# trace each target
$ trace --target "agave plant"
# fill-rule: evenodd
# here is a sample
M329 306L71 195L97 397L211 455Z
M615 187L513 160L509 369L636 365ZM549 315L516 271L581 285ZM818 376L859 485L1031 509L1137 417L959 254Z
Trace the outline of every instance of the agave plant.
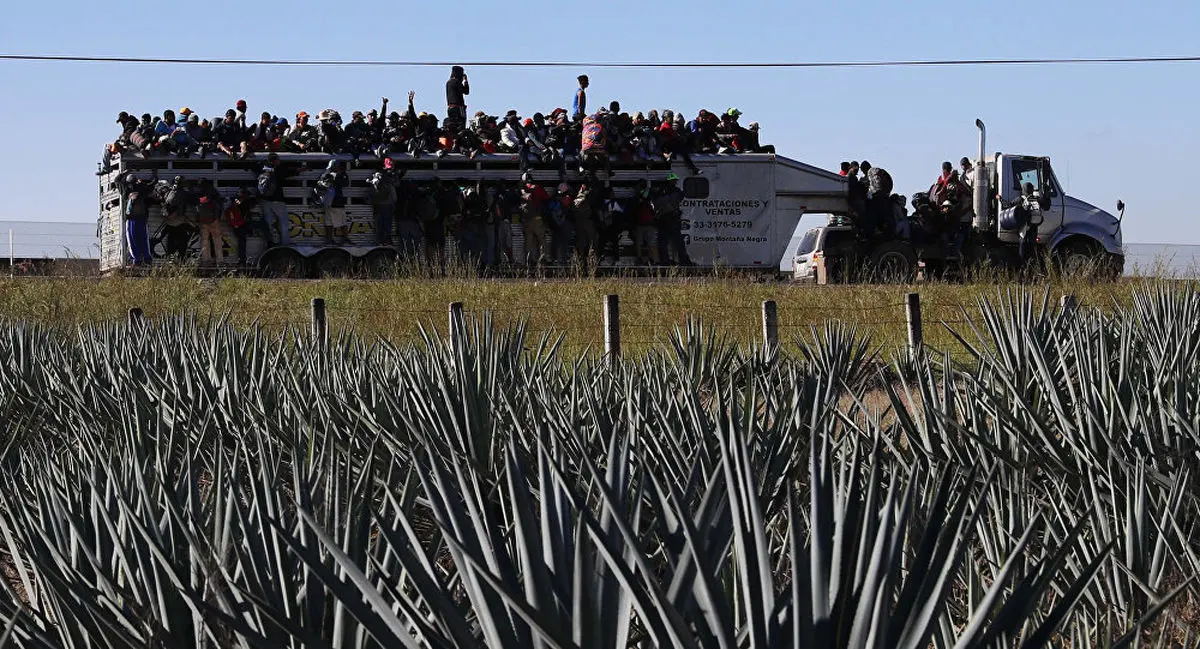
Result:
M183 315L140 326L100 323L69 332L9 321L0 333L0 403L5 415L0 457L0 628L8 643L24 647L548 647L858 648L1125 646L1144 640L1191 645L1195 622L1177 602L1197 597L1196 404L1194 329L1173 320L1200 311L1190 287L1159 287L1139 296L1129 309L1062 313L1020 292L980 303L974 330L958 333L971 364L916 351L889 370L855 329L831 322L790 347L763 350L693 320L640 359L568 358L553 331L532 340L523 322L500 327L486 315L464 323L452 342L427 329L413 347L359 338L349 329L319 341L295 331L274 335Z

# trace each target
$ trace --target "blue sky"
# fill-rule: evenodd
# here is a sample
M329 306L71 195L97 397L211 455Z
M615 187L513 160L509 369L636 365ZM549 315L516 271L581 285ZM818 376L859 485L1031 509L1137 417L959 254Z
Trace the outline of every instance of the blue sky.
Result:
M415 3L90 2L63 0L7 5L0 30L2 53L297 59L643 61L734 61L751 62L1200 54L1200 2L1139 3L1103 1L917 2L693 2ZM898 192L910 195L933 182L941 162L975 152L975 117L988 122L990 150L1049 156L1068 193L1110 210L1119 197L1128 203L1126 241L1200 244L1200 227L1185 158L1200 145L1195 115L1200 92L1200 63L1145 65L1010 66L912 69L676 70L468 68L472 89L468 105L495 114L511 107L524 114L570 104L576 74L586 71L592 78L591 104L617 98L626 109L672 108L693 116L699 108L741 108L744 122L760 121L764 140L776 144L780 153L830 170L846 159L866 159L893 172ZM333 106L343 112L376 107L382 94L401 104L409 88L416 90L418 109L443 109L444 68L293 68L0 62L0 115L8 131L0 168L5 193L0 220L94 221L97 213L95 168L103 144L115 136L118 111L159 113L186 105L211 118L245 97L253 116L265 109L284 116Z

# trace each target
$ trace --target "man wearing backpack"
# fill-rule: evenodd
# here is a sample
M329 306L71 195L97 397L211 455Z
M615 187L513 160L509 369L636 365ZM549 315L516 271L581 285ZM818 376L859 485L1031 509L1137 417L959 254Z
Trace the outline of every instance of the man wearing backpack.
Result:
M201 264L212 260L218 266L223 263L223 239L221 223L221 218L224 212L224 200L216 189L211 179L205 178L200 181L199 191L197 195L196 221L200 229L200 258Z
M154 180L140 180L132 172L120 177L119 186L125 207L126 225L126 234L133 265L151 265L152 261L147 224L149 216L149 209L154 198Z
M340 160L330 160L325 171L313 188L313 201L322 209L326 243L333 244L335 234L342 244L350 245L344 188L349 185L349 178Z
M291 168L283 166L277 153L268 154L267 163L258 170L257 185L260 209L269 234L273 226L278 229L278 238L274 240L269 236L269 243L281 245L290 245L289 220L283 189L284 181L308 169L307 163Z
M175 176L171 183L160 183L162 208L164 217L165 249L165 256L174 256L181 261L188 256L192 227L189 217L194 210L195 196L182 176Z
M384 158L382 169L374 174L369 181L368 191L374 215L375 235L375 240L378 245L391 245L393 240L392 232L393 228L393 218L397 202L397 187L398 177L393 168L394 164L392 158Z

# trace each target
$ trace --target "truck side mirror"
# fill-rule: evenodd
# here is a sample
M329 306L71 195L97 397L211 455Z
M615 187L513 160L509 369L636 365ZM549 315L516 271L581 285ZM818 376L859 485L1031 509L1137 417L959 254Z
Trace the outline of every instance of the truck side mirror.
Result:
M1120 212L1124 210L1125 209L1125 205L1122 200L1118 200L1117 203L1117 211Z

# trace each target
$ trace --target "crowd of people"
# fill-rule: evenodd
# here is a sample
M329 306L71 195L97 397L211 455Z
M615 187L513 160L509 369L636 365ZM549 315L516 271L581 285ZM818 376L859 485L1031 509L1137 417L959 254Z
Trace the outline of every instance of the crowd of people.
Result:
M239 100L219 118L203 119L188 107L164 111L161 117L120 112L117 121L123 131L106 149L101 174L110 170L113 154L186 157L219 154L233 158L246 158L258 153L280 152L386 156L393 154L430 155L498 153L519 154L523 166L529 162L559 166L565 173L566 163L577 161L583 171L594 166L606 168L610 161L632 162L644 160L682 158L693 172L698 172L689 157L695 153L775 152L773 147L760 145L758 123L741 126L739 109L729 108L720 114L701 109L692 120L670 109L625 113L617 101L589 113L587 96L589 78L580 74L570 111L561 107L523 117L514 109L501 116L478 111L469 116L465 99L471 91L464 68L454 65L446 85L446 117L415 109L415 92L409 91L406 110L389 112L389 100L385 97L379 110L353 111L347 123L337 110L327 108L312 116L304 110L296 113L292 121L264 110L256 123L250 120L246 100Z
M693 120L669 109L627 113L615 101L592 112L588 107L589 77L580 74L570 109L560 108L523 117L514 109L498 117L479 110L470 116L465 102L471 88L464 68L455 65L446 84L446 117L416 110L415 92L409 91L405 112L390 111L386 96L379 110L353 111L347 124L333 108L319 111L313 124L307 111L296 112L293 122L265 111L251 124L245 99L210 122L187 107L157 117L120 112L121 135L106 147L100 174L111 172L115 155L251 158L258 164L256 185L224 200L208 180L120 178L132 262L145 265L152 262L146 222L152 205L162 206L167 256L186 256L194 232L201 232L201 262L223 263L221 232L226 224L237 240L238 262L246 264L246 240L257 232L274 245L290 244L288 211L283 192L286 179L309 170L306 164L281 161L279 153L319 153L345 156L376 155L384 162L369 180L368 197L374 217L375 242L435 262L441 259L448 235L454 238L458 255L489 267L507 260L531 264L568 262L573 255L585 259L619 258L618 242L623 234L635 241L638 263L691 265L682 237L682 193L677 175L657 184L644 181L618 194L610 182L612 163L681 159L693 174L699 173L690 156L697 153L775 152L773 147L760 145L758 123L740 126L741 111L731 107L720 114L701 109ZM444 156L453 152L474 158L482 153L517 153L523 175L520 182L409 182L392 162L395 154ZM344 161L333 159L312 185L307 203L320 211L327 244L350 244L345 189L350 183ZM559 170L559 183L539 184L526 172L530 164ZM511 225L519 223L524 235L524 259L512 259ZM579 165L579 180L568 180L567 165ZM249 218L254 207L263 220Z
M883 237L898 235L907 238L911 233L905 231L909 225L905 218L904 197L893 194L893 181L888 171L864 161L841 161L839 174L847 179L851 210L854 214L856 226L867 235ZM933 236L942 236L956 233L964 223L969 223L972 212L972 197L976 170L968 157L962 157L959 170L949 162L942 162L940 174L928 191L915 194L913 199L914 215L924 233Z
M621 256L620 243L623 234L633 240L638 264L691 266L682 231L682 189L675 173L656 183L643 180L622 193L595 174L587 174L580 180L541 185L526 171L518 182L436 180L432 182L409 182L387 157L380 168L368 180L367 196L373 215L375 244L395 247L406 259L421 259L434 266L444 263L447 238L452 237L460 260L487 268L504 263L547 264L617 262ZM140 178L131 171L120 178L131 259L137 265L152 263L147 224L152 206L160 206L164 220L166 256L187 258L193 233L200 231L200 263L223 264L222 231L226 225L236 239L238 264L246 265L247 238L258 233L272 245L290 245L290 225L282 188L287 179L310 170L306 163L285 163L273 152L260 168L254 189L242 187L235 196L224 200L210 180ZM350 180L343 160L330 160L310 188L309 204L319 211L327 244L351 245L345 190ZM513 256L512 233L515 224L524 234L524 256ZM249 212L257 207L263 220L252 219Z

